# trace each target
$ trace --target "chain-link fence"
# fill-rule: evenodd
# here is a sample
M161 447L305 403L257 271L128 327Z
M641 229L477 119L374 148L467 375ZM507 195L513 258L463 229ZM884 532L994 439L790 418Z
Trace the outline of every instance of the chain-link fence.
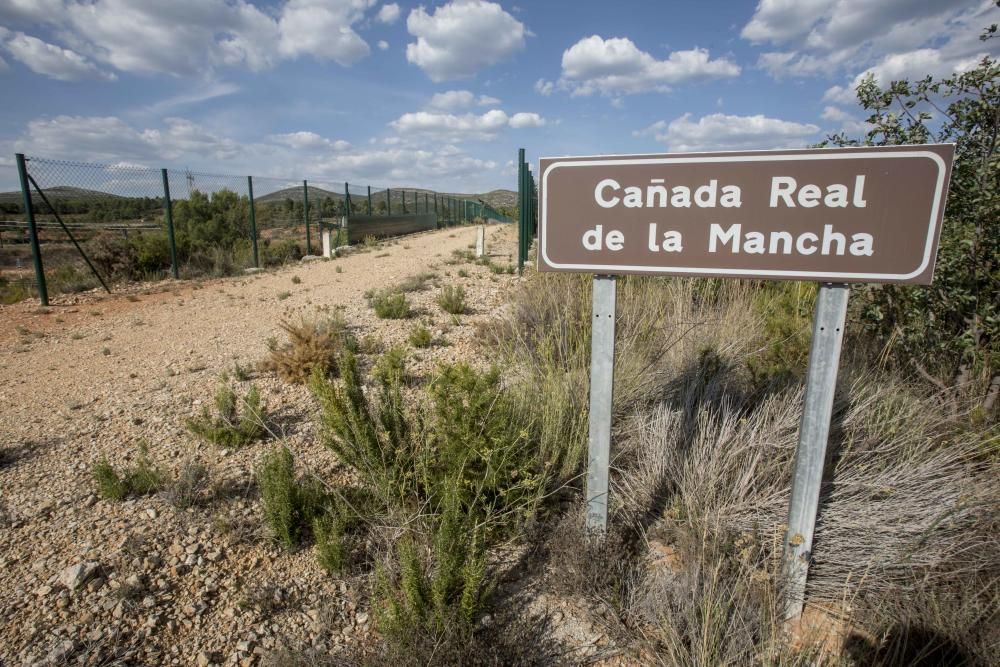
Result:
M488 204L431 191L332 182L210 174L174 169L154 169L132 165L80 163L17 155L15 165L0 164L0 302L13 302L36 292L44 305L50 292L71 292L109 286L119 281L233 275L254 267L272 266L324 251L323 234L328 231L327 249L373 236L396 235L483 219L511 222Z

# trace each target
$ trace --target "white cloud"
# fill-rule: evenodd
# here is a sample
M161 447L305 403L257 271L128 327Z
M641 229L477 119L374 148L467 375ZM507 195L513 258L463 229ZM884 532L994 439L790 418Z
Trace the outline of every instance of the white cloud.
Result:
M485 95L481 95L478 100L477 103L478 106L493 106L497 105L501 103L501 99L491 96Z
M661 120L633 135L638 136L649 136L668 145L669 150L682 152L693 151L742 150L801 147L815 140L820 128L812 124L805 124L772 118L760 114L749 116L728 115L719 113L704 116L696 121L692 120L690 112L669 122Z
M761 0L752 18L743 28L741 36L755 43L769 43L783 46L785 50L763 53L756 64L775 78L790 77L827 76L844 71L851 72L854 86L861 76L855 73L870 71L877 75L882 85L888 85L894 75L898 78L921 77L927 74L944 75L958 70L962 64L996 45L984 45L977 40L978 33L989 21L989 12L994 11L991 0L834 0Z
M325 150L344 151L351 148L351 143L344 140L332 140L310 131L299 131L297 132L273 135L270 138L272 142L288 146L295 149L302 150Z
M369 54L369 46L354 29L376 0L287 0L280 8L263 10L245 0L171 0L167 3L141 0L1 0L0 19L46 25L65 48L99 64L130 73L166 73L180 76L203 75L221 67L245 67L256 72L271 67L280 60L309 56L347 66Z
M510 127L515 129L528 128L537 128L545 125L547 121L538 114L533 112L521 112L513 114L509 121Z
M534 85L534 90L538 93L544 96L550 96L554 90L555 86L554 82L543 79L538 79Z
M595 35L580 40L562 54L562 74L559 85L577 95L589 95L596 92L608 95L630 94L653 91L666 92L674 85L696 80L739 76L740 67L731 60L724 58L711 59L708 51L700 48L671 52L665 60L660 60L641 50L628 38L605 38ZM544 94L549 85L539 81L535 89Z
M821 115L821 119L828 120L835 122L844 122L849 120L853 120L853 117L848 113L838 107L830 106L826 106Z
M396 3L392 3L381 6L376 16L376 20L385 24L394 24L399 18L401 13L399 5Z
M258 142L239 141L182 118L169 118L163 125L144 129L134 127L117 117L58 116L30 121L24 134L11 145L6 153L23 152L35 155L110 164L123 163L153 167L189 168L217 173L242 174L290 179L305 178L319 182L371 184L375 186L394 184L455 191L482 186L495 187L497 162L469 155L454 145L441 143L437 137L431 137L426 146L393 138L384 142L385 147L367 146L353 148L311 132L296 132L274 136ZM303 162L303 151L310 151L308 162Z
M524 25L502 9L499 4L482 0L454 0L428 13L422 6L410 12L407 21L407 29L417 40L407 45L407 60L421 68L435 82L454 79L469 78L482 69L506 59L524 47L526 30Z
M15 144L20 152L30 151L36 154L58 156L63 159L73 159L103 162L134 161L148 163L152 161L173 160L191 154L225 161L236 156L241 150L239 143L219 136L188 120L180 118L167 118L164 128L138 130L116 117L88 117L61 115L53 118L37 119L29 122L26 135Z
M149 114L158 115L175 108L191 105L217 98L234 94L242 90L239 85L228 82L210 82L197 86L192 90L159 101L144 108L143 111Z
M437 93L433 95L429 105L432 108L442 110L449 110L462 109L470 107L475 103L475 97L472 92L465 90L451 90L441 93Z
M8 66L5 60L1 57L0 58L0 71L7 70Z
M379 40L377 44L378 48L383 51L388 50L390 45L387 41L383 40Z
M18 32L3 41L3 45L13 58L21 62L35 72L62 81L71 81L93 79L111 81L117 79L113 73L103 71L84 57L74 51L51 44L32 36Z
M368 55L369 46L350 26L363 18L364 10L372 6L375 0L290 0L283 8L279 25L281 34L280 53L293 57L304 54L331 60L346 66Z
M449 137L449 141L461 141L467 139L492 139L503 129L508 126L509 116L497 108L480 115L469 113L460 115L422 111L404 114L390 124L399 134L408 135L414 133Z

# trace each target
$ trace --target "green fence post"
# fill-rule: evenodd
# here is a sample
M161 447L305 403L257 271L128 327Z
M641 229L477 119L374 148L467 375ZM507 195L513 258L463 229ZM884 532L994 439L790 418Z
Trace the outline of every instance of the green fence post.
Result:
M367 213L370 217L372 214L372 204L371 187L370 184L367 188Z
M436 191L433 195L434 209L435 214L439 213L438 212L438 200Z
M174 279L179 279L179 271L176 248L175 237L175 232L172 217L172 205L169 187L168 169L164 168L161 171L164 194L164 209L165 221L167 229L168 241L171 259L172 274ZM256 243L254 240L255 263L256 265ZM251 196L251 211L252 209L252 194ZM253 217L251 212L251 222Z
M37 289L41 306L48 306L49 302L46 282L43 267L41 254L34 214L25 158L24 154L19 153L15 156L22 192L30 239Z
M387 216L391 216L391 194L390 189L386 186L386 208Z
M303 179L303 205L306 239L306 254L311 256L311 236L309 219L308 214L309 205L308 202L308 188L307 181Z
M249 210L251 230L252 249L253 253L254 267L260 268L258 249L258 235L255 214L255 204L253 192L252 176L247 176L249 203Z

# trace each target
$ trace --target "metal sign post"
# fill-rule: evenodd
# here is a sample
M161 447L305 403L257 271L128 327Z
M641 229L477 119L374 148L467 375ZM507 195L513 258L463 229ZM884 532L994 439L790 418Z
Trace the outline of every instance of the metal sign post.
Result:
M589 531L604 533L607 528L610 448L613 389L616 299L616 280L615 276L595 275L593 279L592 333L590 386L588 473L586 491L586 526Z
M808 365L805 396L790 499L788 525L784 546L784 572L786 584L785 607L785 618L798 618L802 613L805 589L817 515L841 352L849 291L847 284L822 284L818 291Z

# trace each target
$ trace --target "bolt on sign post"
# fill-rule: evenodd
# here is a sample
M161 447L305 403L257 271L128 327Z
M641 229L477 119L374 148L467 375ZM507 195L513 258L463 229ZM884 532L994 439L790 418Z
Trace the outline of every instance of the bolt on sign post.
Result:
M587 526L606 531L614 342L615 275L629 274L816 281L819 285L784 547L784 570L788 583L784 610L789 618L801 616L818 509L850 283L929 284L932 279L954 153L954 145L903 146L653 155L543 158L540 162L538 270L594 273ZM522 243L526 242L530 178L522 162L519 175Z

